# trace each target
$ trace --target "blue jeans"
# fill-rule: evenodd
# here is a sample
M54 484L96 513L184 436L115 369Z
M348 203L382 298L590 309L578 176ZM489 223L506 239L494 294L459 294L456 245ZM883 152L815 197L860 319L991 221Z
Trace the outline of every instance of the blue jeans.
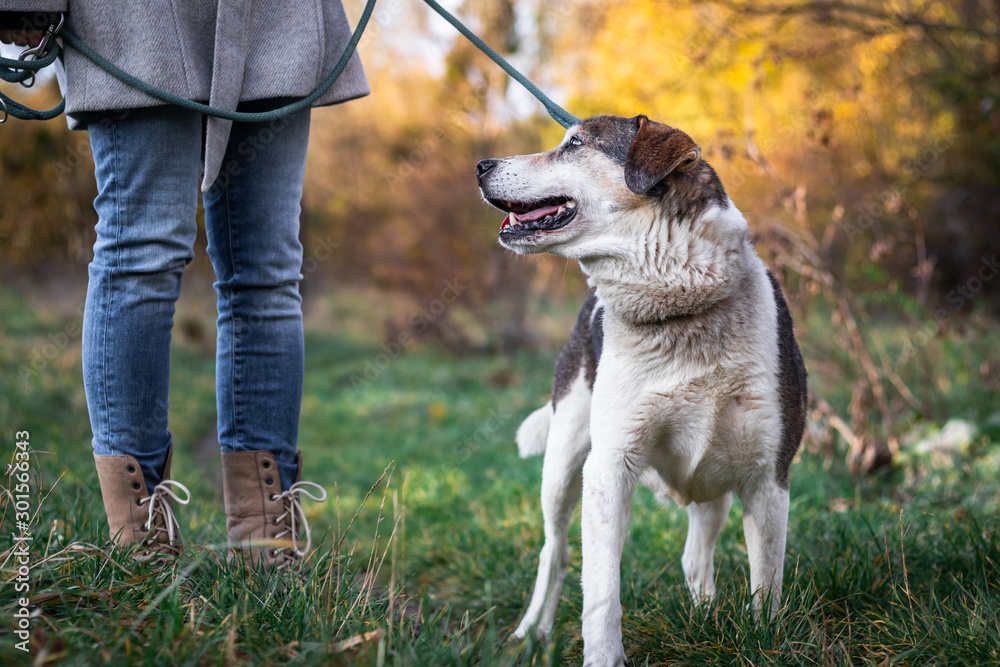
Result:
M89 276L83 332L83 374L96 454L129 454L138 460L150 491L159 481L170 441L168 396L171 330L184 267L191 261L197 229L196 212L203 137L203 116L171 106L107 113L89 124L98 187L96 241ZM303 378L303 337L300 293L302 247L298 238L301 195L309 130L309 110L270 123L234 124L219 179L203 197L209 255L217 277L218 324L216 386L219 442L224 451L269 450L278 461L282 486L286 489L295 481L297 437Z

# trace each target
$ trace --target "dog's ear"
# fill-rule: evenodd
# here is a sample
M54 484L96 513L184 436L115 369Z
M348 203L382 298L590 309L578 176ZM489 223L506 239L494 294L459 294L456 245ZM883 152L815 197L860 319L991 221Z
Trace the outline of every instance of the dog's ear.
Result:
M686 133L662 124L651 121L645 116L641 115L636 117L638 129L628 153L624 170L626 185L637 194L645 195L668 175L675 171L683 172L692 168L700 160L701 150Z

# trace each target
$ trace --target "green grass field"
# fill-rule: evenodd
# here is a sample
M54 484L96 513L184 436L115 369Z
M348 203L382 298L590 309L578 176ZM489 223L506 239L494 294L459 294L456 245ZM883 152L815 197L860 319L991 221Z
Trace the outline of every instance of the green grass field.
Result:
M0 595L0 659L2 663L201 665L231 664L514 665L580 664L579 522L571 534L572 564L554 634L547 642L511 644L506 641L530 595L542 533L539 499L541 459L519 460L512 439L521 419L546 400L556 348L510 356L452 357L431 346L406 350L364 385L351 378L380 361L377 339L313 328L307 334L307 373L300 434L308 478L327 487L332 499L307 507L317 544L314 573L303 586L285 579L254 583L223 562L224 518L212 433L214 417L213 357L196 344L175 343L170 416L175 442L174 476L192 489L195 500L178 511L189 548L172 577L149 573L107 543L80 377L79 340L60 317L39 315L20 295L2 289L3 330L0 339L0 457L13 458L16 431L29 431L34 468L30 593L32 605L30 654L16 650L17 570L11 551L15 529L11 496L4 494L0 531L5 584ZM962 393L940 397L940 413L972 420L979 428L969 446L951 456L909 454L879 480L850 476L839 448L831 465L822 454L803 452L792 468L792 498L783 607L774 623L756 623L748 616L748 569L737 502L717 548L718 599L709 607L691 608L679 562L687 519L682 508L658 506L646 489L638 490L622 567L625 644L632 665L1000 665L1000 425L990 421L995 394L979 392L975 405L963 405ZM823 350L817 341L804 341L807 358ZM956 342L954 359L974 352ZM991 342L976 345L997 350L995 331Z

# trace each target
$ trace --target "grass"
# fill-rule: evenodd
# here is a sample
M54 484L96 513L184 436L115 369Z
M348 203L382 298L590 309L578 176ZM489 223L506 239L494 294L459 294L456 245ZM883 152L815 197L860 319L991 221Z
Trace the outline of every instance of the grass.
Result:
M195 500L179 512L189 548L172 577L144 571L124 550L110 548L89 445L90 432L80 383L79 339L61 318L43 315L16 293L0 289L4 321L0 339L0 457L13 456L16 431L29 430L36 478L32 493L31 654L15 650L15 564L10 557L13 509L8 498L0 511L5 586L0 591L0 660L5 664L176 664L551 665L581 662L578 522L571 535L572 563L553 637L548 642L506 643L530 595L542 536L539 504L540 460L518 460L512 437L522 418L546 399L555 348L509 356L452 357L433 347L408 348L387 365L371 339L312 328L307 335L308 364L300 436L307 477L331 490L331 501L306 507L318 543L313 576L303 585L287 580L251 581L223 560L224 517L211 436L214 417L213 358L198 344L174 344L170 417L176 445L174 475L192 489ZM737 502L717 548L718 599L709 607L691 608L679 566L686 523L683 509L658 506L645 488L637 492L622 568L625 648L634 665L1000 665L1000 445L985 425L962 454L907 456L899 467L877 479L852 477L840 461L804 451L794 465L784 603L776 623L755 623L748 615L748 570ZM962 394L951 392L951 414L985 422L982 399L973 412L958 409ZM999 349L994 339L959 348L955 357ZM367 362L385 368L362 383ZM804 349L822 349L818 338Z

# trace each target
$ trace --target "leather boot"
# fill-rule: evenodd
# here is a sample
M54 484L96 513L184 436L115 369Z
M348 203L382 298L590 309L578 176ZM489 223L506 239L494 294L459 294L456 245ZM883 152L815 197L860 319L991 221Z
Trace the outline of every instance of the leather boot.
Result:
M298 570L311 549L311 530L300 503L303 494L315 501L325 501L327 493L319 484L301 481L302 469L302 454L298 453L298 467L295 483L288 489L282 492L277 462L271 452L260 450L239 452L222 452L223 486L229 544L231 549L230 560L241 559L247 566ZM318 491L318 495L308 492L310 487Z
M169 479L172 455L172 445L168 451L161 477L162 481L155 486L152 495L148 492L142 471L136 459L127 455L94 455L95 462L112 540L121 545L142 542L134 556L140 560L149 560L165 563L176 558L181 553L182 543L179 526L173 511L173 500L185 505L190 502L190 492L183 484ZM169 487L174 487L184 492L185 498L180 497Z

